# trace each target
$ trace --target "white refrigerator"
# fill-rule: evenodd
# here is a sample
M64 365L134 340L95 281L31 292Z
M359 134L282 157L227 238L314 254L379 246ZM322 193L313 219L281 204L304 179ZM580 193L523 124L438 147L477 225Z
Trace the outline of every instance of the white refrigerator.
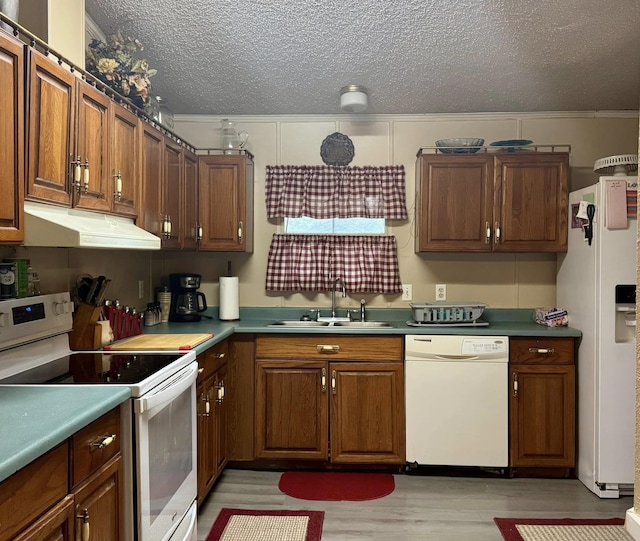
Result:
M557 292L557 306L568 310L570 326L582 331L577 364L578 425L578 449L577 474L583 484L601 498L613 498L633 493L635 441L635 389L636 373L635 350L635 304L637 220L635 216L626 219L626 227L615 229L606 227L616 213L620 217L621 205L613 205L609 182L626 181L629 199L633 200L638 181L637 177L617 177L600 177L598 184L570 193L568 252L558 257ZM595 208L591 245L585 240L585 232L574 216L580 200L592 201Z

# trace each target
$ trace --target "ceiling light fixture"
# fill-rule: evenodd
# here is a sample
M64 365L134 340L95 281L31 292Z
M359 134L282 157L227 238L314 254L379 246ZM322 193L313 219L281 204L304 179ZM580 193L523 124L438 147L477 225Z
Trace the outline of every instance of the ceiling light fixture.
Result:
M367 91L365 87L358 85L347 85L349 86L342 87L340 91L340 105L342 110L347 112L354 113L362 112L367 109L368 101Z

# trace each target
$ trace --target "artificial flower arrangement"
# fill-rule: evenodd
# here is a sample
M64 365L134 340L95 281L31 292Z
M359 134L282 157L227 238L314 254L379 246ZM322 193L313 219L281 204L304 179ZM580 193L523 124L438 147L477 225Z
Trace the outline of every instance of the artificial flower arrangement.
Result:
M135 58L137 54L145 49L138 39L123 35L119 29L115 34L108 36L106 43L94 38L88 46L86 54L86 69L89 73L148 113L154 103L150 94L151 86L150 78L156 74L157 70L149 68L148 62L144 59Z

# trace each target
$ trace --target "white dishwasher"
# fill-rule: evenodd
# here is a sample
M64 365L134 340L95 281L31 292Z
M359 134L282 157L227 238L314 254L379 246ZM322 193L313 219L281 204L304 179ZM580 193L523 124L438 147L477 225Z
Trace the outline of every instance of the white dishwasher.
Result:
M406 335L405 347L406 429L406 460L419 465L495 467L508 467L508 338L499 336L415 335Z

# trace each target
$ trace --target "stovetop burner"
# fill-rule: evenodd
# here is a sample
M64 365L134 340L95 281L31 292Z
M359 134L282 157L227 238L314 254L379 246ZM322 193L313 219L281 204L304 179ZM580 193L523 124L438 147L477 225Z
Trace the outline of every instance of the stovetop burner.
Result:
M1 384L83 384L137 384L174 362L181 354L91 352L77 352L63 356L46 363L3 379Z

